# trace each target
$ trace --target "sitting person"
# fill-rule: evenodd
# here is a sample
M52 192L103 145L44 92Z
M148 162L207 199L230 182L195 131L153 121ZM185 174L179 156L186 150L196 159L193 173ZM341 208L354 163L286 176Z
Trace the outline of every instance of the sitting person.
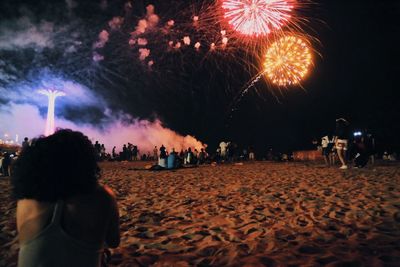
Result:
M18 266L40 266L44 267L51 266L100 266L104 247L105 246L114 248L118 246L120 241L118 208L115 197L111 189L98 183L100 171L96 161L97 157L94 147L89 139L81 133L69 130L59 130L54 134L47 137L42 137L33 142L31 146L25 147L14 165L12 181L13 189L13 195L17 200L17 226L20 248L18 259Z
M176 164L176 153L174 149L174 147L171 152L168 156L167 161L167 169L173 169L177 167Z

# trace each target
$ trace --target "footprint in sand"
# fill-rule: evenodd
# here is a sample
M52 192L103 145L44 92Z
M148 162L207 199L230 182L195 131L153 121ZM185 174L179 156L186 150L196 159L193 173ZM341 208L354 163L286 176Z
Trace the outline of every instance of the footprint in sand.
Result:
M298 248L298 252L300 252L302 254L321 254L323 251L323 249L318 247L313 246L309 246L305 245Z

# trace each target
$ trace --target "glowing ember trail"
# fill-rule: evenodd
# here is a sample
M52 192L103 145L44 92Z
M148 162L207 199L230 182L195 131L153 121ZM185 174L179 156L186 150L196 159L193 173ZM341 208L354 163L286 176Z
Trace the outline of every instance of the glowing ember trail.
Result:
M38 91L38 93L45 95L48 97L48 105L47 118L45 131L44 136L48 136L54 133L55 129L55 101L57 97L61 96L65 96L65 93L61 91L48 89L48 90L43 89Z
M280 29L291 17L290 13L293 11L293 0L224 0L222 3L222 7L224 11L224 17L235 30L246 35L253 35L257 36L264 35L268 35L271 31Z
M312 63L312 57L310 49L306 42L299 38L292 36L288 36L280 39L271 45L266 54L264 64L264 72L269 80L273 83L279 86L295 85L300 83L301 80L305 77L309 70L309 68Z

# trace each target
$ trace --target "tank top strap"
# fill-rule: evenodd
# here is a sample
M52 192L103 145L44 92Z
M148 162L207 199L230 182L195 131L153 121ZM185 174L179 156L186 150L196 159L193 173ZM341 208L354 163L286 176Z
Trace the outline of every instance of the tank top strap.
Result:
M54 207L53 216L51 222L52 225L60 225L60 222L63 211L64 202L62 200L58 200Z

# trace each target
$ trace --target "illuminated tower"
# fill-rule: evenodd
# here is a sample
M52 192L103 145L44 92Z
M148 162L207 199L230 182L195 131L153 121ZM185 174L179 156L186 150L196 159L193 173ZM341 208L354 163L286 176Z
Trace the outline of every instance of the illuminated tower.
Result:
M65 96L65 93L61 91L48 89L43 89L38 91L38 93L45 95L48 97L48 105L47 118L45 131L44 136L48 136L54 133L55 129L55 101L57 97L61 96Z

